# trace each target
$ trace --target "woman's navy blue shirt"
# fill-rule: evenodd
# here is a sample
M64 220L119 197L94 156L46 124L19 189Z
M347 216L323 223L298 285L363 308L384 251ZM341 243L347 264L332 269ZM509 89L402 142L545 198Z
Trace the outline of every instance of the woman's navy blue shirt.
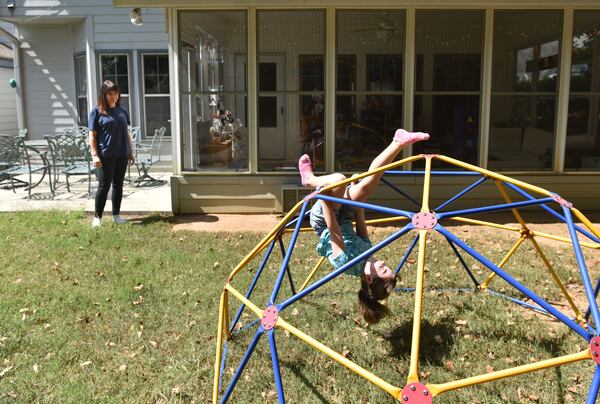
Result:
M95 131L97 135L96 139L99 153L101 157L115 158L122 157L127 158L131 153L128 135L128 126L130 122L128 114L126 110L120 106L107 110L108 114L104 115L99 112L98 107L94 107L90 114L89 121L89 129Z

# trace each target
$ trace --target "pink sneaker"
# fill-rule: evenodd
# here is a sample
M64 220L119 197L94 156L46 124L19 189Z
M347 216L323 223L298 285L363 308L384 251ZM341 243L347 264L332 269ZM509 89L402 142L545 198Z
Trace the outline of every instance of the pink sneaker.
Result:
M313 173L312 164L310 158L306 153L299 158L298 165L301 178L301 182L303 186L307 186L307 184L311 177Z
M409 132L403 129L398 129L395 133L393 140L403 146L409 145L415 143L419 141L427 140L431 137L428 133L418 132Z

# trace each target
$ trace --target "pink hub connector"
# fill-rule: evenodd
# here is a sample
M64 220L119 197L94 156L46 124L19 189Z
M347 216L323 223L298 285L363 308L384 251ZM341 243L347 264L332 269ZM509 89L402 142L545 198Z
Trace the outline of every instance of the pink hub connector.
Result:
M429 230L434 228L437 224L437 220L436 216L432 213L426 212L420 212L413 215L412 219L412 223L417 229L422 230Z
M425 385L421 383L410 383L402 389L400 401L404 403L417 404L432 404L433 400L431 393Z
M274 328L277 322L278 318L278 310L276 306L273 305L268 307L263 311L263 315L261 320L261 324L265 331L268 331Z

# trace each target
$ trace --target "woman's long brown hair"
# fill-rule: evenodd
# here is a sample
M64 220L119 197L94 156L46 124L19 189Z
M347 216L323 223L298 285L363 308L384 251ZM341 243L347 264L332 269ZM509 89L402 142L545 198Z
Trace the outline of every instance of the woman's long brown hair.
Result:
M98 108L99 112L103 115L107 115L110 108L108 102L107 98L107 94L111 92L117 92L118 96L116 106L120 106L121 94L119 88L116 84L109 80L105 80L100 88L100 92L98 98Z

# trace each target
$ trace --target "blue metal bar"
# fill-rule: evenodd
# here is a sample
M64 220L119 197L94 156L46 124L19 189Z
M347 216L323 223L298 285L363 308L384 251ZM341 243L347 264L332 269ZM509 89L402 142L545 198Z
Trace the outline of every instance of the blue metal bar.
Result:
M394 190L399 193L414 204L419 208L421 207L421 204L414 198L408 194L403 191L398 187L393 184L386 179L382 177L380 181L384 183Z
M258 319L249 323L243 327L238 330L233 332L234 335L236 335L249 329L255 325L260 321Z
M546 203L553 201L551 197L544 198L535 200L525 201L516 202L504 204L486 206L478 208L467 209L447 212L438 213L438 218L441 219L447 217L459 216L463 215L480 213L484 212L488 212L513 209L514 208L527 206Z
M275 337L275 333L273 329L268 332L269 341L271 350L271 354L274 376L278 397L278 403L285 403L285 399L281 376L279 363L277 351Z
M594 289L594 295L595 299L597 297L600 290L600 276ZM590 307L588 304L588 308L585 315L585 319L587 322L590 314ZM598 326L597 324L596 327Z
M268 305L272 305L277 297L288 265L297 239L299 234L302 222L298 221L296 225L295 229L289 244L289 248L285 256L277 279L272 293ZM308 200L303 203L301 211L299 217L303 217L304 214L308 205L309 201Z
M433 211L438 212L445 208L458 199L478 186L488 178L486 177L482 177L472 184L451 198L434 209Z
M488 293L514 302L520 305L539 312L543 314L551 315L550 314L550 313L542 308L536 305L531 304L524 301L495 291L491 289L488 289Z
M600 384L600 365L596 365L594 374L586 400L586 404L592 404L596 403L596 401Z
M226 361L227 356L228 352L228 345L226 341L224 342L222 353L222 359L220 367L219 380L219 390L223 389L222 388L222 383Z
M332 272L316 282L307 287L303 290L280 304L281 310L287 307L293 303L339 275L357 263L363 260L382 248L386 246L408 232L415 227L410 223L398 231L361 254L338 269Z
M450 171L434 170L430 172L432 175L449 176L478 176L482 174L474 171ZM424 175L425 171L419 170L409 170L405 171L399 170L390 170L385 172L385 174L396 175Z
M588 301L590 306L591 312L595 327L600 327L600 313L596 301L594 292L591 285L591 281L587 269L581 248L574 225L571 213L569 208L563 205L563 212L566 218L572 243L576 257Z
M546 310L551 314L570 328L579 334L587 341L591 338L589 332L540 297L513 278L507 273L479 253L467 244L458 238L438 223L436 227L437 231L447 237L453 242L459 246L470 255L493 271L507 282Z
M458 258L461 263L469 276L474 283L476 287L480 286L479 282L478 281L474 276L474 275L468 266L464 259L455 246L447 237L445 238L451 247L453 251Z
M286 266L286 271L288 279L290 284L291 294L295 294L296 293L289 265ZM283 245L283 241L281 237L278 238L278 239L280 247L282 254L282 256L285 256L285 246Z
M382 213L386 213L397 216L401 216L409 218L413 216L414 213L402 210L390 208L363 202L359 202L347 199L341 198L337 198L321 194L315 195L315 199L321 199L323 200L342 204L374 211Z
M505 183L505 185L512 189L521 195L531 200L535 199L534 197L521 189L515 185L510 183ZM557 212L546 205L540 205L541 209L542 208L555 217L562 221L566 223L566 218ZM575 224L575 227L579 232L583 234L591 240L600 243L600 239L595 236L579 226Z
M246 352L238 368L231 381L229 386L223 396L220 402L222 403L226 403L233 391L243 371L247 364L249 359L255 348L260 338L264 332L264 330L261 325L257 331Z
M417 235L409 247L405 254L403 258L396 269L394 275L397 276L403 266L408 258L408 257L414 248L419 238L418 232Z
M275 244L275 240L273 240L270 245L263 259L245 296L248 300L249 299L265 266L267 261L271 254ZM235 317L231 324L229 332L233 332L235 326L239 320L244 308L245 308L245 304L242 303L239 308Z

